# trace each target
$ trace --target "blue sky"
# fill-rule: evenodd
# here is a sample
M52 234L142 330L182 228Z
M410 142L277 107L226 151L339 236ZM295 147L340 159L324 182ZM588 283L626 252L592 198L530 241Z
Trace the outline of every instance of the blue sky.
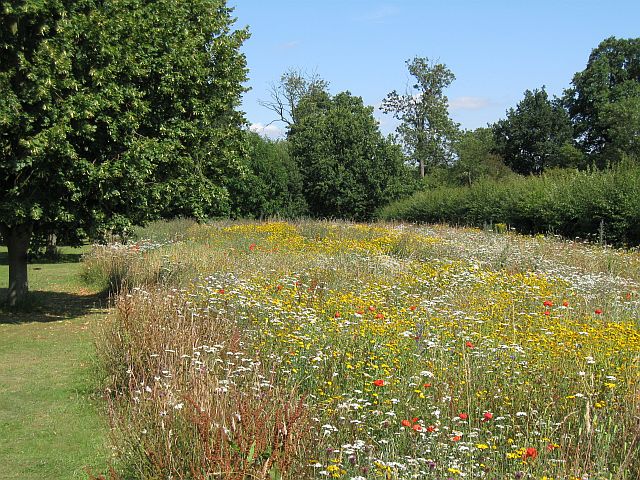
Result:
M243 47L249 69L249 91L245 94L242 107L252 128L273 137L283 132L283 124L275 123L263 130L274 118L274 114L259 104L259 100L268 100L270 84L276 82L285 71L292 68L316 73L329 82L332 93L348 90L353 94L363 97L365 104L377 106L391 90L404 91L408 78L405 61L418 55L446 64L457 78L447 90L452 118L468 129L481 127L504 117L506 110L520 102L525 90L545 86L551 95L560 95L569 85L574 74L584 69L591 50L610 35L622 38L640 37L640 1L548 0L533 2L518 0L505 1L357 0L231 0L227 3L235 8L236 28L248 25L252 36ZM375 110L384 134L393 131L395 124L391 117Z

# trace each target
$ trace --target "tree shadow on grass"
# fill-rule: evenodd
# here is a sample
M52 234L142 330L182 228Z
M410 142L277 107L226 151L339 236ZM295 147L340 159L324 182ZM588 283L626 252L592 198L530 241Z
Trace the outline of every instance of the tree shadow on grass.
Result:
M44 256L44 255L36 257L30 256L29 260L29 264L33 265L38 264L47 264L70 263L80 263L83 253L57 253L55 256L51 257ZM8 253L5 251L0 251L0 265L8 265Z
M13 324L37 322L45 323L78 318L88 314L102 312L109 306L110 300L108 292L85 295L64 292L46 291L31 291L23 304L15 308L10 308L5 305L0 304L0 323L9 323ZM6 298L9 289L0 288L0 299Z

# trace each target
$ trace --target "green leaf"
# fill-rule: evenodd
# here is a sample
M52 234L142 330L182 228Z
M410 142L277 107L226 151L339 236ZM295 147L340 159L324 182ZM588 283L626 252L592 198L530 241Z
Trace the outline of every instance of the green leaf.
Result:
M282 480L283 476L278 467L275 463L271 468L269 472L270 479L273 480Z
M254 455L256 442L254 441L251 446L248 453L246 460L247 464L252 464L254 459Z

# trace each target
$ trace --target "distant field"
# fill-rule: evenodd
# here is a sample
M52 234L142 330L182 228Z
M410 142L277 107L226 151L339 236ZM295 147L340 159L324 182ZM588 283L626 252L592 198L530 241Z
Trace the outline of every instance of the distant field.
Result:
M123 393L111 411L118 432L116 470L143 478L173 477L270 478L600 478L636 479L640 474L639 310L640 254L562 241L464 229L314 222L226 223L205 226L181 225L179 236L163 245L142 240L154 230L142 232L139 243L96 248L83 268L93 280L128 285L132 290L120 299L108 333L100 343L100 354L111 374L112 388Z

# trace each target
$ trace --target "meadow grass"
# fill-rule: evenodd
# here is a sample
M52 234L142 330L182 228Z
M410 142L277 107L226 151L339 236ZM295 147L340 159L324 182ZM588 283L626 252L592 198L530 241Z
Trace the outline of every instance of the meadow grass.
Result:
M188 227L180 241L160 245L150 242L94 248L85 261L85 272L95 278L112 279L116 267L125 286L98 347L108 374L116 455L113 478L152 478L171 476L189 478L439 478L634 479L640 476L639 304L640 258L637 252L609 249L555 239L440 227L310 222L223 223Z
M0 310L0 479L86 479L85 467L103 471L107 462L107 424L96 397L94 327L105 317L105 310L99 307L104 300L95 289L86 286L80 277L80 257L84 250L64 247L59 263L29 264L29 278L32 291L28 305L17 311ZM6 295L8 268L6 264L6 249L0 249L0 298Z

